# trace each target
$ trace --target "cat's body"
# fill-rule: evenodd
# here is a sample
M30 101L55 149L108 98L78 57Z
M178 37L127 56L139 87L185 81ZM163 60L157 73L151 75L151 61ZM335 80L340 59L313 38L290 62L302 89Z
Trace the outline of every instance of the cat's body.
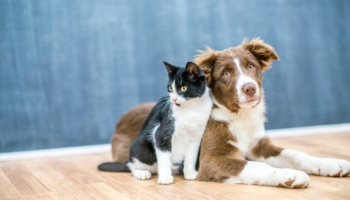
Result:
M159 177L157 181L161 184L169 184L173 182L173 174L184 173L185 179L191 180L196 179L197 175L196 166L201 139L208 121L213 104L206 83L204 73L200 68L193 63L189 62L185 68L179 68L165 63L169 76L168 91L170 97L165 97L160 100L152 110L142 127L140 133L132 145L130 152L130 161L126 164L134 176L139 179L150 179L152 173L158 173ZM105 163L99 166L99 170L110 171L127 171L125 167L121 164L115 163Z

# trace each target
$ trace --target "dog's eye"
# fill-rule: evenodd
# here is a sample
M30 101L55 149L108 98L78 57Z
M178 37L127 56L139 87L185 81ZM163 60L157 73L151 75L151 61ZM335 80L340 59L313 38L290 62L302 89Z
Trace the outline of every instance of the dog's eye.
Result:
M186 86L183 86L179 89L181 89L181 92L184 92L188 89L187 88Z
M250 65L248 66L249 70L253 70L254 68L254 66L252 65Z
M169 92L173 92L173 89L171 85L169 87L168 85L168 90Z
M227 72L224 72L223 76L229 77L230 75L230 73L226 71Z

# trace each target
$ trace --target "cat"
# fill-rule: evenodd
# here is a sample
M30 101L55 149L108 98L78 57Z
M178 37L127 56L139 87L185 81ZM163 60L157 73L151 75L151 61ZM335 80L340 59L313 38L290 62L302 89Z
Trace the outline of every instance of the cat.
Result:
M144 123L138 136L133 142L131 147L129 160L126 164L118 163L104 163L98 166L98 169L103 171L126 172L131 171L132 175L139 179L150 179L153 173L158 173L158 184L169 184L173 183L173 175L178 174L184 174L185 179L190 180L195 180L197 176L196 165L198 157L201 140L209 118L213 104L207 84L204 72L193 62L188 62L185 67L177 67L165 62L164 63L168 73L169 81L167 86L169 95L168 97L163 97L154 107Z

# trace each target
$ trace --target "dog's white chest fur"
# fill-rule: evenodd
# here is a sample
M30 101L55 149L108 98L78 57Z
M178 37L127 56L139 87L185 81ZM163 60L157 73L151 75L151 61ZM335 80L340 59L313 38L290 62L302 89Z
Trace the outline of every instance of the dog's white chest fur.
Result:
M222 106L216 102L219 108L213 109L212 116L215 120L219 121L223 121L228 123L230 132L236 139L236 141L226 141L240 150L243 155L247 156L250 144L254 141L265 136L265 127L264 129L265 115L264 117L265 108L264 99L259 104L251 108L241 108L238 113L233 113L228 110L223 106Z

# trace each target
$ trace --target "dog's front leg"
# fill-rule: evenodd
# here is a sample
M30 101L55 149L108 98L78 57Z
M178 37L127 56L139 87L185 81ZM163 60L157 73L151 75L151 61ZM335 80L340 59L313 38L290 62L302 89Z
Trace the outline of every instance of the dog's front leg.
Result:
M213 156L207 157L202 159L199 171L198 180L209 181L215 181L234 184L236 183L251 184L261 185L276 186L280 186L290 188L303 188L307 187L310 181L308 175L304 172L292 169L281 169L272 167L266 164L261 162L249 161L233 158L225 156L219 156L211 157Z
M290 188L304 188L308 186L310 181L308 175L304 172L296 170L290 169L281 169L272 167L264 163L252 161L248 161L246 165L243 170L239 174L239 175L235 177L230 177L222 182L229 183L238 183L253 184L275 186L280 186Z
M249 159L264 162L272 166L280 168L290 168L300 170L310 174L325 176L339 177L343 177L350 176L350 162L345 160L329 158L322 158L311 156L303 152L297 151L295 150L278 148L271 144L270 139L266 137L259 140L250 150Z

